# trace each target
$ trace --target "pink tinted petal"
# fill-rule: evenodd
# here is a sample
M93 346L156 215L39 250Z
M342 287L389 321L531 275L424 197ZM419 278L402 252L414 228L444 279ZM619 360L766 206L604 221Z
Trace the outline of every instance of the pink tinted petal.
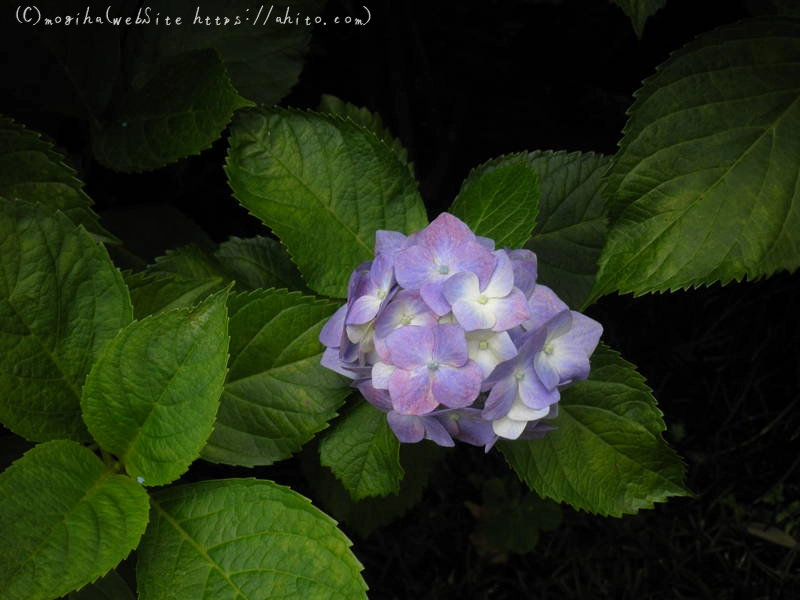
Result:
M343 304L332 316L323 327L320 334L319 339L322 344L328 347L339 347L341 342L344 331L344 322L348 307Z
M372 366L371 375L372 384L375 388L382 389L388 389L389 378L397 367L378 361Z
M450 312L451 308L442 292L442 281L433 281L424 284L420 289L420 293L423 300L426 304L436 315L441 316L445 315Z
M390 376L388 389L394 409L400 413L408 415L424 415L435 409L439 405L431 391L431 383L429 375L429 370L425 367L413 371L398 369Z
M417 326L406 326L395 330L386 337L385 342L390 354L392 363L396 366L407 369L425 365L433 359L434 337L431 329Z
M480 386L482 378L480 367L475 362L471 361L462 367L455 368L442 364L433 374L431 388L433 395L439 403L450 408L462 408L470 405L477 397L480 392Z
M354 301L347 315L346 321L348 325L361 325L367 323L376 316L383 300L375 296L371 295L366 295L358 298Z
M460 367L468 361L468 349L465 335L463 329L457 325L451 324L436 325L436 326L430 330L433 334L433 344L432 357L436 362L443 363L456 367Z
M429 248L445 249L456 248L475 241L475 236L468 226L456 217L448 213L442 213L424 229L418 233L416 242Z
M387 420L392 430L400 441L404 443L416 443L422 440L425 436L425 427L421 418L416 416L400 414L393 411L388 413Z
M487 237L481 236L476 235L475 240L478 244L487 250L491 251L495 251L495 243L493 239Z
M518 387L516 381L512 378L504 378L496 383L492 388L486 402L482 413L482 417L487 420L491 421L506 415L510 408L517 394Z
M433 255L429 249L421 246L412 246L397 252L394 256L394 269L396 281L406 290L417 290L426 282L436 279L438 275L435 271L436 267Z
M459 324L467 331L471 331L485 329L491 329L495 326L496 320L496 314L489 302L482 304L473 300L457 301L451 308Z
M478 278L474 273L468 272L459 272L448 278L442 285L442 292L445 298L451 305L461 300L475 300L480 296L480 292Z
M403 234L396 231L378 230L376 231L375 254L392 254L406 247L408 238Z
M487 297L501 298L507 296L511 291L514 286L514 273L512 264L510 259L505 251L500 250L493 253L497 260L495 269L486 287L482 291Z
M388 392L382 389L377 389L368 381L363 381L356 386L367 401L374 406L384 412L389 412L392 407Z
M522 324L527 330L538 329L558 313L568 309L568 306L549 288L538 283L529 299L529 305L530 319Z
M522 323L527 320L529 316L528 303L523 293L519 290L515 288L504 298L496 299L488 303L495 309L496 321L492 329L495 331L506 331Z
M450 273L465 271L474 273L478 277L480 288L484 289L488 283L496 267L497 259L494 253L488 251L476 243L471 243L461 247L457 248L453 256L450 266Z

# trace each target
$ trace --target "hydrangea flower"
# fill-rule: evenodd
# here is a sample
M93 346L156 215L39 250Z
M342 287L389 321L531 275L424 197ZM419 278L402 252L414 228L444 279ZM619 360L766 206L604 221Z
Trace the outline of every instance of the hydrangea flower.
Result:
M377 231L374 259L355 269L349 282L347 302L325 324L319 337L325 348L321 364L350 378L368 402L386 414L390 427L401 442L414 443L426 438L444 447L460 441L490 449L498 439L535 439L554 427L547 422L557 416L561 389L589 376L590 359L603 331L599 323L569 308L551 289L538 283L536 254L526 249L496 249L492 239L477 236L459 219L445 212L422 230L408 236L398 232Z

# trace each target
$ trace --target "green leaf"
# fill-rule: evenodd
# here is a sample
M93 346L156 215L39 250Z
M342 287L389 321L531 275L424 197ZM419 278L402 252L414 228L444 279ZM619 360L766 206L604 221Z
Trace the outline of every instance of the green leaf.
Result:
M117 456L132 477L143 478L145 485L162 485L177 479L198 456L211 431L217 411L227 363L228 335L226 305L227 289L211 296L193 309L178 309L134 322L117 335L92 369L86 381L81 404L85 421L91 433L103 449Z
M229 301L231 348L230 366L214 431L203 451L203 458L211 461L250 466L270 464L288 457L327 425L352 389L345 378L323 367L320 363L323 349L318 339L322 326L337 308L337 304L282 290L258 290L248 294L233 294Z
M152 14L180 16L184 23L176 28L155 26L139 27L132 31L130 59L129 63L136 83L142 81L167 58L181 55L191 51L211 49L218 53L238 94L259 104L270 105L276 104L287 95L298 80L310 39L312 27L305 24L305 17L321 15L324 4L323 0L297 0L260 6L243 0L226 0L205 8L184 0L157 0L149 4ZM283 24L276 22L276 17L284 18L288 13L294 22ZM299 23L294 21L297 15L303 20ZM224 18L229 18L229 24L224 24ZM215 20L218 16L220 20L219 26Z
M522 480L540 495L596 514L616 516L633 513L674 496L688 495L683 483L685 467L660 436L665 428L662 417L650 390L632 365L623 360L617 353L601 344L592 357L592 370L588 380L577 383L562 392L558 417L552 422L557 428L540 440L505 442L500 445L501 451Z
M126 476L113 473L88 449L72 441L59 440L37 445L0 475L0 534L5 543L0 546L0 587L6 600L50 600L91 582L111 569L137 546L148 521L148 497L143 488Z
M333 95L323 94L320 101L319 112L335 115L349 119L371 131L390 148L403 163L408 163L407 151L399 140L394 137L377 112L371 112L366 108L356 106Z
M259 599L264 598L353 599L366 598L366 587L360 575L362 566L350 551L350 541L337 529L334 521L311 505L308 499L286 488L265 480L232 479L219 481L208 481L169 488L155 493L152 500L151 522L138 550L137 585L140 600L216 600L223 598Z
M178 308L189 307L200 302L203 298L225 286L222 277L186 278L171 272L153 272L125 273L125 281L129 290L134 309L134 316L138 321L149 315L160 314Z
M53 211L60 210L76 224L80 224L103 241L116 241L114 237L100 226L98 216L91 210L92 202L82 189L83 185L76 177L74 170L64 163L64 157L53 149L53 145L42 139L39 134L5 117L0 117L0 196L41 203Z
M60 438L88 440L89 436L81 419L80 406L81 387L88 372L108 341L132 319L132 311L127 289L104 248L92 240L83 228L77 227L61 213L37 204L0 199L0 304L0 421L14 432L32 441L43 441Z
M241 203L275 232L289 251L309 287L322 295L346 297L349 274L361 263L372 258L376 230L385 229L411 233L427 225L425 210L413 179L406 166L372 133L351 122L328 115L278 109L262 109L240 112L233 123L226 169L232 189Z
M293 291L307 291L297 268L291 261L288 255L278 242L270 238L259 236L245 239L234 237L221 244L214 256L227 274L237 282L237 289L244 291L262 288L286 288Z
M192 244L169 250L163 255L156 258L154 264L147 267L148 272L172 273L188 279L221 278L228 280L227 275L216 258L207 253L201 248Z
M311 483L315 501L319 501L320 505L337 519L347 523L350 530L365 538L378 528L383 527L405 514L419 502L428 483L432 471L445 455L446 450L432 443L423 442L418 444L400 444L400 462L405 474L400 484L399 491L395 494L382 497L370 497L354 502L350 494L328 468L320 466L316 452L304 452L302 464L306 479Z
M139 89L130 90L113 113L111 122L103 128L94 127L92 133L94 154L102 164L115 170L128 172L154 169L187 156L198 154L219 138L235 110L251 103L238 96L231 84L219 56L212 49L182 54L161 63L157 72Z
M320 445L320 461L323 466L329 467L336 477L341 480L355 502L370 496L384 496L398 493L404 472L399 461L399 453L400 443L388 425L385 414L366 402L361 401L354 409L337 422L335 426L323 439Z
M800 188L797 184L800 156L800 21L774 18L745 21L708 33L672 56L638 93L620 150L609 173L607 190L613 224L600 266L594 297L615 291L639 294L768 276L781 269L792 271L800 265Z
M666 0L610 0L615 4L630 18L632 24L637 37L641 39L647 19L657 12L666 4Z
M537 173L523 162L505 164L489 163L474 170L465 181L459 194L450 208L450 212L465 222L478 235L489 237L495 241L498 248L521 248L529 240L537 218L538 210L539 190Z
M119 574L116 570L112 570L100 579L92 583L78 591L69 594L68 600L136 600L134 595L127 583Z

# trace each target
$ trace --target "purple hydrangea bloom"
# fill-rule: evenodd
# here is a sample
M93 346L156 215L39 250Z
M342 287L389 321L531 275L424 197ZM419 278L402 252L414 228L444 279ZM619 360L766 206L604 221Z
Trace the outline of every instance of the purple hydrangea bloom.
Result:
M414 443L426 439L445 447L460 441L490 449L498 439L539 439L555 426L548 423L557 417L561 389L589 376L589 359L603 333L600 324L571 309L551 289L537 282L537 255L526 249L495 249L494 240L476 235L453 215L442 214L424 229L408 236L398 232L377 231L375 259L359 266L350 278L347 301L324 326L319 337L326 348L321 361L324 366L350 378L368 402L384 413L392 430L401 442Z

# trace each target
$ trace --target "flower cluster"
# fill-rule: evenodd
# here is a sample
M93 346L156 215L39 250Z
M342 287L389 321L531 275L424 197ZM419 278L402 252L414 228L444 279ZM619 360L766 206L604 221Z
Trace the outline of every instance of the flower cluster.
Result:
M546 421L555 417L561 388L589 376L589 359L603 331L599 323L571 309L548 287L538 284L536 255L528 250L496 250L493 240L475 235L461 220L445 212L423 230L408 236L392 231L377 231L374 260L360 265L350 277L347 302L329 319L319 336L326 349L321 364L350 378L369 402L386 413L389 424L401 442L417 442L426 437L443 446L454 446L454 439L489 448L499 439L537 438L552 428Z

